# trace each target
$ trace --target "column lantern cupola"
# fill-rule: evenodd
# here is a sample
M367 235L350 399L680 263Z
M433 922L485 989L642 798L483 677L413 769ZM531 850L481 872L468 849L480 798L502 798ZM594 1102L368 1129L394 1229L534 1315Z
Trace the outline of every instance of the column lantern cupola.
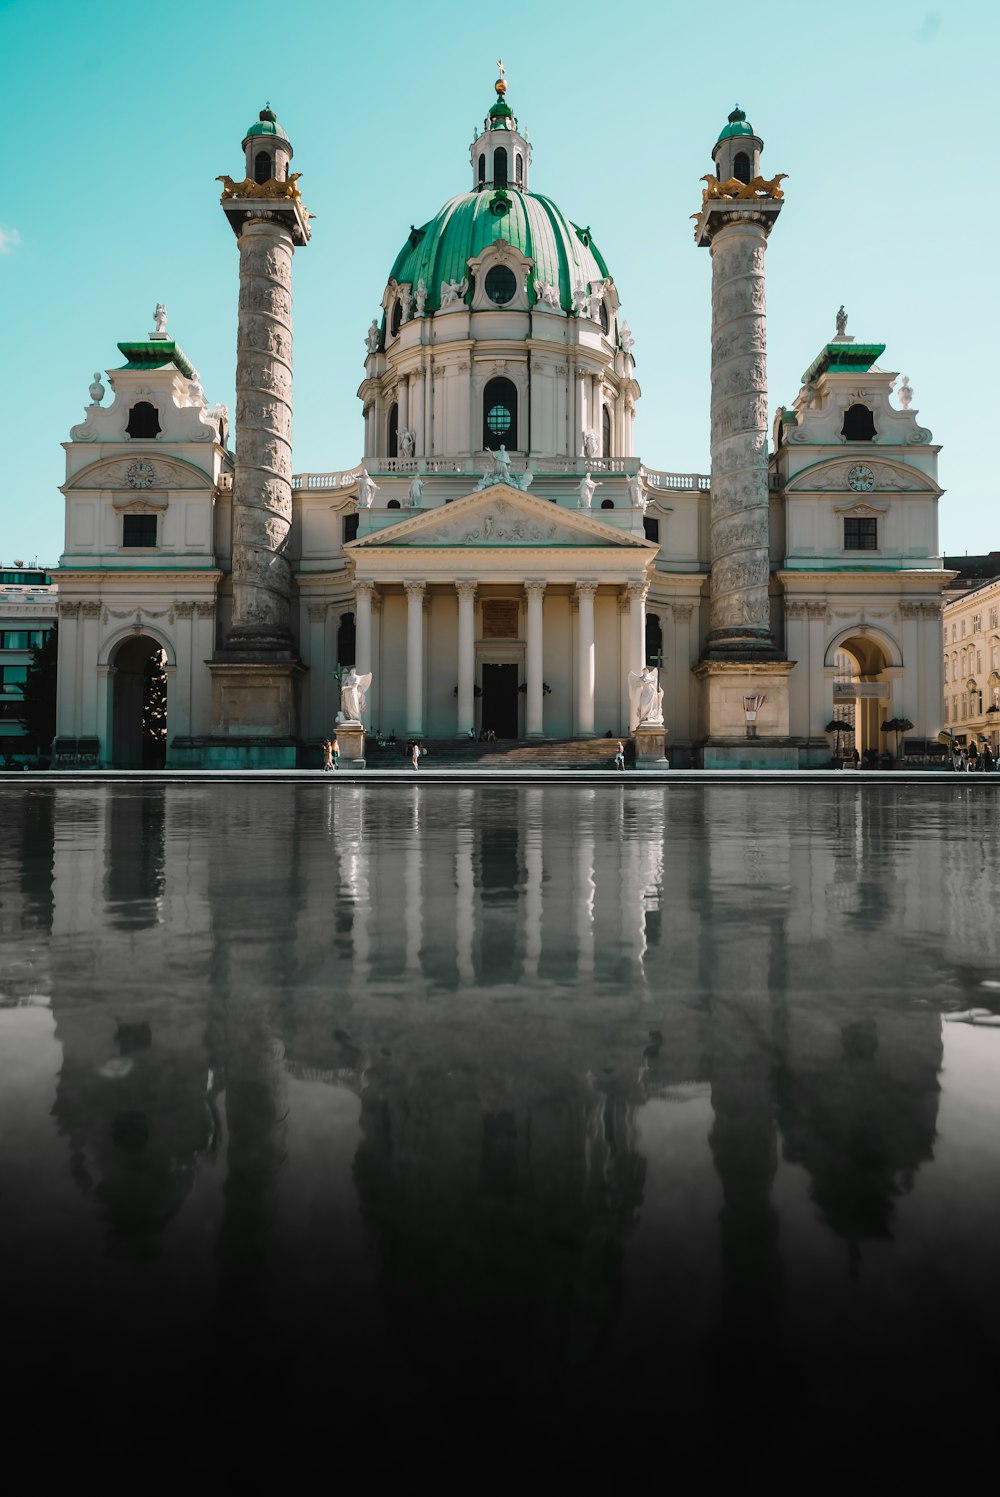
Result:
M258 121L250 126L242 143L246 158L246 178L257 184L262 184L273 178L280 181L286 180L293 151L284 129L277 120L268 103L260 112Z
M729 115L727 124L721 132L711 154L716 164L717 181L724 182L734 178L747 185L760 174L760 156L764 143L756 134L746 118L745 112L737 105Z
M484 121L483 131L474 139L470 150L473 173L473 190L490 189L527 191L531 149L527 137L519 131L517 120L505 98L507 87L504 67L501 60L498 64L500 74L494 86L497 96Z

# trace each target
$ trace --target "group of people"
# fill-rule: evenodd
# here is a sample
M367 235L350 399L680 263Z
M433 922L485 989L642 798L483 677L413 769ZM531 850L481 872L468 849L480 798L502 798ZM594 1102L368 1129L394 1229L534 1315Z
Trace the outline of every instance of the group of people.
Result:
M984 742L981 750L973 739L967 746L956 743L952 744L952 767L954 771L992 773L995 768L996 758L989 744Z
M340 748L336 733L332 739L324 739L322 744L324 756L323 768L325 772L336 771L339 764Z

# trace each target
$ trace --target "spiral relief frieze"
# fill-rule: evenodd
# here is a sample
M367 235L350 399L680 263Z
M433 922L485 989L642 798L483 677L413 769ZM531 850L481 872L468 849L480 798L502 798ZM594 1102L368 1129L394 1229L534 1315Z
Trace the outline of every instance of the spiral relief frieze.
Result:
M240 284L236 382L236 463L233 510L233 622L229 643L273 647L290 643L290 568L284 554L292 516L291 479L292 392L291 273L293 247L290 231L277 221L251 220L240 235Z
M720 231L712 242L713 276L712 399L711 611L710 630L725 631L726 643L741 642L741 647L770 646L768 589L769 567L767 443L767 390L763 229L740 222Z

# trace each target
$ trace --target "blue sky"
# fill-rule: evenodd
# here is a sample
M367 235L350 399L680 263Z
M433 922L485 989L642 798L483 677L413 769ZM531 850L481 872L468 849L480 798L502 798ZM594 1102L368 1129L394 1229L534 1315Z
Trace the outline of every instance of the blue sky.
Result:
M507 66L510 102L533 143L532 185L595 233L633 330L640 385L635 446L649 467L708 471L710 256L694 247L690 223L715 138L736 101L765 140L764 172L787 171L786 204L767 251L770 407L793 400L803 371L830 335L842 301L856 337L887 344L881 364L911 378L921 419L941 445L941 538L947 552L999 550L991 383L997 297L994 127L1000 8L998 2L777 4L551 3L544 7L313 3L217 0L202 8L0 0L0 53L9 148L0 211L0 290L6 391L0 419L0 559L56 560L62 548L62 442L82 413L93 371L121 363L115 343L147 334L155 302L167 303L170 329L199 371L209 399L233 404L238 259L214 177L241 174L241 137L267 99L291 135L305 203L317 215L312 243L295 257L295 471L347 468L360 456L363 339L404 236L471 183L467 146L490 104L499 53Z

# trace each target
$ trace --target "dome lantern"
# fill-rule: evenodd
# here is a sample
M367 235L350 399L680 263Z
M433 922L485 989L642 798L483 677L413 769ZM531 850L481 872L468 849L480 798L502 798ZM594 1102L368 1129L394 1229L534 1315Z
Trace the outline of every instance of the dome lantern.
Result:
M514 188L520 191L527 191L531 148L526 136L520 133L517 120L506 100L507 84L502 59L498 63L499 75L494 86L497 97L487 113L482 131L473 142L471 149L471 161L473 172L473 190Z
M272 178L285 181L293 151L285 131L268 103L259 113L258 120L249 127L242 143L246 158L246 177L260 185Z
M712 157L716 164L716 176L719 181L725 181L735 178L744 183L748 183L755 177L760 175L760 157L763 147L763 140L757 136L744 111L737 105L729 115L727 124L722 130L712 151Z

